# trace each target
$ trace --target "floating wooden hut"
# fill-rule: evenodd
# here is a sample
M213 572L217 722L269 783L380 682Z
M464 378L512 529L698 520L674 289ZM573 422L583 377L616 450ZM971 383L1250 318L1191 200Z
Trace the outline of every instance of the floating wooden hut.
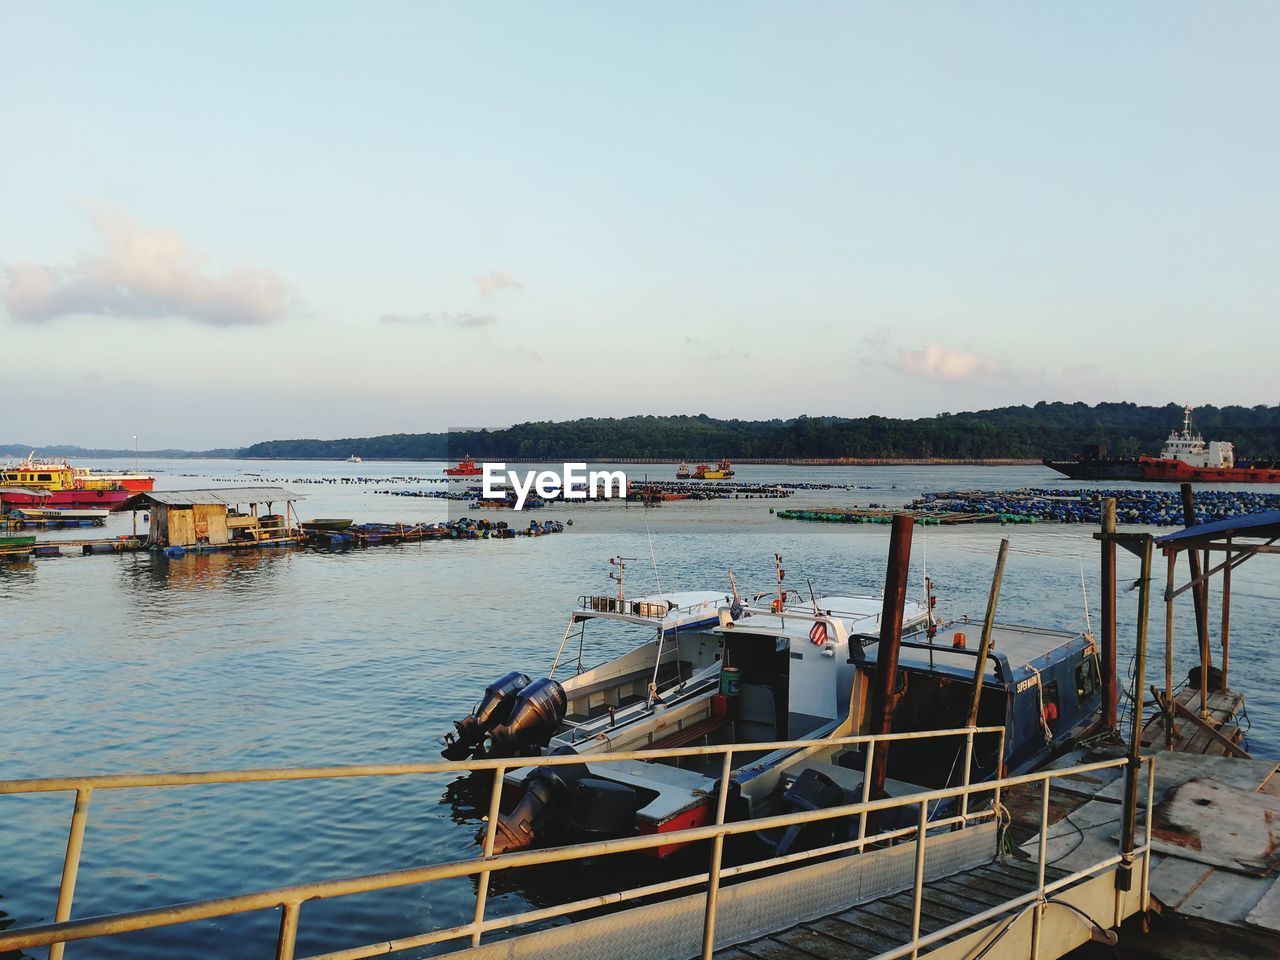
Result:
M149 491L136 494L114 508L114 512L147 511L151 514L146 544L153 548L180 548L191 551L283 546L300 543L304 535L293 506L302 496L277 486L228 486L208 489Z

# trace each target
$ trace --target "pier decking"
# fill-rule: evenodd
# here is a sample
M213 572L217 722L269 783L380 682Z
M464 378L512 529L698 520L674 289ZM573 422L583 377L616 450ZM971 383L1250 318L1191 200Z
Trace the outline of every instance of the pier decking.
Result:
M913 890L904 890L862 903L846 911L790 927L716 952L715 956L724 960L866 960L892 952L910 940L914 906ZM928 937L968 918L989 911L998 911L980 931L958 931L945 936L920 955L942 957L967 953L970 941L985 942L1007 927L1008 947L1025 938L1012 928L1014 920L1027 911L1023 906L1008 907L1009 900L1036 893L1039 879L1035 863L1006 857L927 882L922 889L920 933ZM1045 878L1051 883L1069 876L1066 870L1049 866Z

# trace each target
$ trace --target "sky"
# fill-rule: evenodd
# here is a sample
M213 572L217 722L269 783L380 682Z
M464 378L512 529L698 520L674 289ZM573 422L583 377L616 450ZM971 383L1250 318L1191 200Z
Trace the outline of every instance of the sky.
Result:
M746 418L931 414L1045 400L1273 404L1280 275L1274 264L1280 209L1280 124L1275 123L1280 5L1270 2L666 2L92 3L0 1L0 349L6 358L0 441L202 449L276 438L357 436L588 416L687 413Z

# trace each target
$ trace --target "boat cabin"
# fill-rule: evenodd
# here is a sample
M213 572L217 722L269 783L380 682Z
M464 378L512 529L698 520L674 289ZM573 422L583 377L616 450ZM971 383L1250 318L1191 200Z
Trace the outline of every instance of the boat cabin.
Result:
M149 491L136 494L115 507L113 512L148 510L150 517L147 544L157 548L181 547L188 550L219 549L290 544L298 541L302 533L293 505L302 496L280 487L268 486L228 486L209 489ZM278 504L284 513L276 512Z

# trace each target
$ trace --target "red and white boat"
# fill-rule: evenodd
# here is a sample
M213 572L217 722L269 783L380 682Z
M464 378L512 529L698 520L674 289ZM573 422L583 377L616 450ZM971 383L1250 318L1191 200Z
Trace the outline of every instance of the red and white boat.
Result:
M1184 411L1184 422L1182 431L1173 431L1167 439L1159 457L1140 456L1138 464L1144 480L1172 482L1264 483L1280 483L1280 462L1236 464L1233 443L1225 441L1204 441L1201 435L1192 432L1191 419L1193 407L1187 406Z

